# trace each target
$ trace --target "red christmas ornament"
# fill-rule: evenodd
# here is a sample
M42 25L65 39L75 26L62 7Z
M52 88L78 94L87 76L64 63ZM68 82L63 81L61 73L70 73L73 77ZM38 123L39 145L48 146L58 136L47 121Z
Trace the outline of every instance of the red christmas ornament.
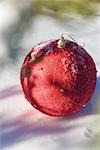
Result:
M29 53L26 57L23 63L21 70L21 76L20 76L22 88L26 99L30 102L32 106L44 113L49 115L56 116L62 116L69 115L78 111L90 100L93 94L95 88L96 82L96 67L94 62L90 55L88 54L84 48L77 43L72 41L66 40L61 35L61 39L55 40L51 40L43 42L35 46Z

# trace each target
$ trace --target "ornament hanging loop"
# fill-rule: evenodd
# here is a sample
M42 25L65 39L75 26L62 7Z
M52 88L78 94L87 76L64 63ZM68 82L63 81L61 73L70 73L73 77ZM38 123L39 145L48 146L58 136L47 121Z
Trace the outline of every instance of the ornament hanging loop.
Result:
M62 36L66 35L76 43L79 45L77 41L74 39L74 35L68 32L66 32L62 33L61 37Z
M78 45L79 45L77 41L75 40L74 35L68 32L65 32L61 34L61 37L57 44L58 44L58 48L65 48L66 47L66 43L64 37L64 35L67 35L71 40L72 38L72 42L73 41ZM85 46L85 43L82 44L84 45L80 47L83 47Z

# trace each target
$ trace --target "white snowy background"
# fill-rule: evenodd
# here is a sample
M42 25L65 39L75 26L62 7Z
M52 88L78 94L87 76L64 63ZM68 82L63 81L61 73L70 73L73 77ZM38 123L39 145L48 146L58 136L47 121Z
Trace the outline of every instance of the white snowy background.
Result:
M22 28L21 24L18 24L22 18L21 19L21 14L26 8L27 10L29 6L28 2L24 7L24 9L21 5L14 7L12 5L11 0L0 1L0 150L63 150L99 150L100 148L100 92L100 17L98 16L89 20L80 22L72 19L68 21L62 25L50 17L39 16L34 18L31 22L31 26L24 31L24 34L21 33L21 28ZM96 64L97 68L97 83L96 87L95 92L90 102L78 113L72 116L66 117L52 117L41 113L33 108L27 101L24 97L21 90L20 82L19 78L21 65L25 56L34 45L44 40L50 39L54 39L60 37L61 33L66 31L71 32L76 36L76 40L80 43L85 43L85 48L88 52L93 58ZM13 55L17 50L18 57L13 59ZM16 35L11 36L13 32ZM18 38L21 38L20 43L19 42ZM16 34L16 30L20 32ZM8 56L11 54L12 58ZM11 48L15 48L12 51Z

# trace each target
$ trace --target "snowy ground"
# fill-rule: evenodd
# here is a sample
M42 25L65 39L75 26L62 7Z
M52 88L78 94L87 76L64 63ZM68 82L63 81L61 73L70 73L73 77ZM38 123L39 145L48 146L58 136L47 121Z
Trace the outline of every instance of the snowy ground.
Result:
M100 18L91 19L88 23L84 22L80 24L77 22L70 21L62 26L52 19L48 17L43 17L39 16L34 20L32 28L26 32L23 38L21 43L21 47L27 49L26 54L30 48L35 44L45 40L59 37L62 32L68 31L75 34L77 39L80 43L85 42L85 47L92 56L97 66L98 73L96 89L93 97L89 103L78 113L70 117L58 118L45 115L34 109L25 99L21 91L20 83L19 79L20 71L20 67L23 57L22 55L16 64L9 65L0 68L1 73L0 74L0 126L1 124L0 131L0 150L57 150L55 149L62 150L89 150L91 149L96 150L100 150L100 143L97 144L97 137L100 136L100 129L99 125L100 117L99 111L100 107L100 100L99 102L100 96Z

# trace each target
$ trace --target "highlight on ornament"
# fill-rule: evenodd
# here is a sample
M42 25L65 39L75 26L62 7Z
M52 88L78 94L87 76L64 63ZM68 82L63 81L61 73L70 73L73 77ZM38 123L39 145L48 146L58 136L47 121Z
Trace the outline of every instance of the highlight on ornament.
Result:
M59 39L44 41L34 46L24 59L21 69L20 78L22 89L25 97L33 107L46 114L53 116L66 116L71 115L79 111L84 107L85 110L85 108L87 103L90 101L95 89L96 83L96 66L93 59L89 54L84 48L84 44L83 46L79 45L77 41L72 37L74 36L70 34L66 32L66 33L62 34L60 38ZM69 36L70 40L64 38L64 34L65 35Z

